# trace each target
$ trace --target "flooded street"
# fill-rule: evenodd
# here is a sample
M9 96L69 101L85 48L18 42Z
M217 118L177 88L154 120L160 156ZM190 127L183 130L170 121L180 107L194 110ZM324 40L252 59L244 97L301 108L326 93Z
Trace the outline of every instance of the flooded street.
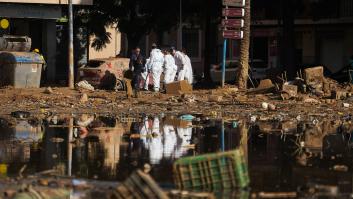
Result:
M16 177L23 166L27 165L22 175L30 175L40 172L55 169L61 176L73 176L79 178L109 181L123 181L135 170L139 168L150 170L151 176L164 188L174 188L172 166L175 160L183 157L230 150L240 148L244 151L246 161L248 161L251 183L250 187L252 192L302 192L315 188L318 192L348 194L352 193L352 150L353 144L351 118L346 118L340 121L327 121L321 118L316 118L311 121L300 121L296 119L291 121L237 121L211 120L207 118L198 117L192 121L182 120L177 117L164 117L160 116L152 117L143 116L139 118L81 115L76 117L69 117L51 116L44 120L32 119L21 120L17 119L10 123L4 119L0 119L0 143L0 171L2 176Z

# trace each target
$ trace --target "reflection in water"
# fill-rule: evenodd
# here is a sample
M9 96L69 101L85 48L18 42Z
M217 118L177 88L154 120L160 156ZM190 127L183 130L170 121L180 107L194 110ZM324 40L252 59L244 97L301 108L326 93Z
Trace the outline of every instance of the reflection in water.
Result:
M253 126L254 130L251 131L251 138L249 141L250 173L252 181L252 186L254 190L269 191L292 191L297 189L299 185L315 184L332 185L338 186L342 193L352 193L352 177L347 172L336 170L337 166L350 169L352 165L352 147L350 147L352 128L351 123L324 121L321 122L306 122L294 123L290 122L274 123L264 123L257 126Z
M179 158L187 153L188 149L187 147L190 145L192 133L192 123L190 122L186 125L182 127L176 127L170 124L161 124L159 118L156 117L152 119L144 118L141 129L140 133L140 137L143 144L144 149L148 151L150 163L153 165L161 164L160 163L163 158L166 159L173 160Z
M261 121L250 125L243 121L224 122L216 120L206 120L194 123L170 117L145 117L134 120L118 120L113 117L82 115L75 118L70 118L54 116L42 121L34 120L17 120L12 127L3 122L0 126L0 156L1 174L16 175L23 165L27 164L26 174L52 169L57 169L63 176L68 174L79 177L109 180L124 180L135 168L143 168L145 164L152 164L151 175L159 182L165 186L169 186L172 182L172 163L180 157L221 151L221 149L229 150L241 147L247 152L252 190L259 191L295 191L300 187L310 184L337 185L341 192L352 193L352 176L349 175L352 167L352 126L351 121L320 121L316 120L304 122L295 120L291 121L277 121L267 122Z

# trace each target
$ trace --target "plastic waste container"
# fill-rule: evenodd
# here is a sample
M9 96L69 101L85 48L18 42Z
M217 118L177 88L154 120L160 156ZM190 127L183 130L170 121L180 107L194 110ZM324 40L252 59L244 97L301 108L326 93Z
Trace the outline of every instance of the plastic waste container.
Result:
M26 36L17 36L5 35L1 37L0 38L0 51L13 51L24 52L28 52L30 51L32 42L31 43L31 38L30 38Z
M8 85L13 86L16 88L39 88L40 86L41 74L42 68L44 61L39 54L30 52L0 52L0 86L6 86Z

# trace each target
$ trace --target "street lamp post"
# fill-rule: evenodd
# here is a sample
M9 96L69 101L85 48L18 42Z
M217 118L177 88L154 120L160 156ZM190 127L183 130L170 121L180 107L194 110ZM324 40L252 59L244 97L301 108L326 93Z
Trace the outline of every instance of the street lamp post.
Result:
M69 67L68 72L68 84L69 88L74 88L74 55L73 36L73 9L72 0L68 0L69 10L69 24L68 30L69 34L68 57L68 63Z
M182 23L182 0L179 1L180 5L178 6L180 6L180 10L178 11L180 11L179 16L180 16L179 23L179 48L182 49L183 45L183 41L182 28L183 30Z

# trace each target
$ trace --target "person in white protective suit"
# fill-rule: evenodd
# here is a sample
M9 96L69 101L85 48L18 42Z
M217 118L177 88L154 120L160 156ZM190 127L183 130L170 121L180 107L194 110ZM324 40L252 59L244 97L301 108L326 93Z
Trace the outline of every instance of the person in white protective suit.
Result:
M149 126L149 122L148 117L146 117L143 119L143 123L140 131L140 138L143 144L143 147L147 149L149 148L148 137L148 136L152 134L151 133Z
M147 64L147 68L150 69L153 77L153 81L154 91L157 92L159 91L160 87L160 78L163 71L164 58L164 54L162 53L160 49L158 49L156 44L153 44L151 54Z
M152 138L150 139L149 148L149 154L150 162L152 165L159 164L161 160L163 157L163 147L162 138L160 130L160 125L159 118L157 117L155 117L153 121L152 130Z
M185 78L188 82L189 84L193 84L193 71L192 67L191 60L187 54L186 51L186 49L183 49L182 51L185 58L186 63L185 67L184 71L185 69Z
M149 121L150 120L146 117L144 120L143 125L140 132L140 139L142 140L143 146L148 152L149 154L149 159L151 164L154 165L159 164L159 163L163 157L163 148L162 137L160 131L160 125L159 118L154 118L152 126L150 126Z
M143 89L146 91L148 91L149 83L150 83L149 78L150 73L151 69L152 68L148 68L148 64L150 59L148 59L150 58L146 59L145 67L146 69L145 71L141 73L141 76L143 80Z
M185 57L183 53L179 51L176 51L174 47L172 47L170 48L170 52L173 56L175 61L176 66L177 64L178 81L186 80L185 79L185 67L187 63Z
M174 127L171 125L165 124L163 127L163 157L165 158L172 159L175 151L176 150L177 138L176 132Z
M177 158L181 157L186 154L188 150L188 146L190 145L192 137L192 128L190 124L190 127L178 127L177 130L178 140L182 141L178 143L178 146L175 154L175 158Z
M165 50L164 53L164 83L167 84L174 82L176 75L177 71L177 67L175 63L174 57L171 55L169 51Z

